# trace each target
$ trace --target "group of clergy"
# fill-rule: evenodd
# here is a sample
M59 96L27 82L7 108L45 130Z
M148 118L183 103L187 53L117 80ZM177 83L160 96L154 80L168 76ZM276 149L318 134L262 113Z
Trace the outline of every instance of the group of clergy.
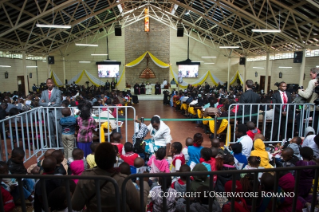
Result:
M149 95L152 94L152 87L148 82L146 85L143 83L142 82L140 86L137 82L134 86L134 94L136 95L145 94ZM157 82L155 85L155 95L160 94L161 94L161 85Z

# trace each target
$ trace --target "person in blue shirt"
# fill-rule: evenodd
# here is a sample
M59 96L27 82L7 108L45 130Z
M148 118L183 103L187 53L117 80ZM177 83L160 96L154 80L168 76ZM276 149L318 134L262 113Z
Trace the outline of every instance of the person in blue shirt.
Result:
M235 160L235 164L236 166L241 168L242 170L247 164L248 166L248 162L246 156L242 154L242 144L239 142L231 145L231 149L232 149Z
M204 148L201 145L203 141L203 137L201 133L196 133L194 136L193 140L193 144L192 146L188 146L189 162L188 160L187 165L189 165L191 169L192 170L196 164L200 163L200 161L201 153L200 153L202 148Z
M66 107L61 110L63 116L60 120L59 122L62 127L62 141L64 148L64 157L68 159L70 157L72 157L72 152L74 148L74 143L75 139L74 135L75 133L75 129L77 122L75 117L73 116L71 116L71 109Z

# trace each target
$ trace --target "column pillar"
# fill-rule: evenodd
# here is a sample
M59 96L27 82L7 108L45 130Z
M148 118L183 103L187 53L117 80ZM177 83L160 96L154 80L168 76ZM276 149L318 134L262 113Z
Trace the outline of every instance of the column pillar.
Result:
M65 79L66 81L65 72L65 57L63 57L63 81L64 79L63 83L65 88L66 86L65 81L66 83Z
M25 92L26 97L29 93L29 86L28 75L26 65L26 55L25 51L22 52L23 56L23 68L24 78Z
M228 60L228 74L227 83L228 81L227 86L227 91L229 91L230 81L230 74L231 62L231 58L229 55Z
M306 49L303 49L302 64L301 62L300 70L299 85L299 86L303 86L304 76L305 70L306 54Z
M266 63L266 73L265 82L264 89L264 93L268 93L268 83L269 69L269 52L267 52Z

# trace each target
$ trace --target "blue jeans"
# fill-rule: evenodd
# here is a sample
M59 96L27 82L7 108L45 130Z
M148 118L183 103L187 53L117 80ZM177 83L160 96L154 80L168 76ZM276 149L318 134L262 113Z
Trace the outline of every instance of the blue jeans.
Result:
M35 183L34 179L31 179L27 178L29 179L24 179L22 180L23 190L23 194L25 199L28 199L34 190ZM18 185L14 190L11 191L11 195L13 196L16 201L17 198L18 200L21 195L19 189Z

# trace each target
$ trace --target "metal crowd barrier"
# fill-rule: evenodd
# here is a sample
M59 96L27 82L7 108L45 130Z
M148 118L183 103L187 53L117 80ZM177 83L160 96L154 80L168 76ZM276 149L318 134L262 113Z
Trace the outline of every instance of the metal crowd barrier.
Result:
M210 175L209 184L210 191L214 191L213 184L213 175L228 174L232 175L232 192L234 193L236 189L236 175L244 173L250 173L254 174L253 192L258 192L258 187L257 183L259 183L258 176L258 172L270 172L275 173L274 192L277 192L278 190L279 173L285 171L295 170L295 179L294 194L292 206L292 211L296 211L296 206L298 198L298 193L300 177L300 172L304 169L315 169L315 180L312 194L311 209L310 211L313 212L315 208L317 195L319 172L319 165L314 166L297 167L262 169L238 170L221 171L207 172L169 173L162 173L138 174L134 174L127 177L123 182L121 190L121 194L123 203L127 202L126 201L126 194L125 190L126 186L130 179L138 177L140 182L143 182L143 178L156 177L161 177L165 178L170 177L185 176L187 177L186 184L186 192L190 192L190 176ZM144 187L143 183L140 183L139 196L140 194L140 206L144 205L144 195L143 191ZM251 210L252 212L256 211L257 203L257 198L253 198ZM234 202L236 197L231 196L231 212L235 212L235 206ZM190 212L190 198L186 196L186 212ZM166 197L167 196L163 195L163 204L162 211L166 211L167 208ZM276 195L272 201L272 212L276 212ZM209 197L209 211L212 211L212 207L213 199ZM163 187L166 188L166 180L163 180ZM141 207L141 212L145 212L145 208ZM125 207L123 207L121 212L126 212Z
M245 125L247 121L253 121L258 129L262 129L261 133L264 135L270 135L270 140L264 143L277 143L282 141L282 139L287 140L294 137L294 133L297 128L299 135L297 136L301 137L305 136L305 130L307 126L315 127L316 135L319 131L319 120L317 116L319 115L319 111L311 111L311 107L315 108L315 104L311 103L291 103L287 104L275 103L277 104L270 103L266 103L252 104L248 103L242 104L237 103L229 105L228 116L228 123L233 125L231 129L232 139L232 143L235 142L236 136L235 137L236 126L241 123L245 123ZM232 116L231 111L234 107L238 107L237 112ZM283 135L285 137L280 140L280 136L281 130L284 130ZM291 131L292 132L288 133L287 127L291 125ZM285 106L286 116L282 116L283 110ZM266 114L273 117L270 119L266 120ZM248 108L249 112L248 115L244 110ZM282 129L282 122L284 122L285 129ZM274 135L274 129L278 130L276 135ZM260 115L264 116L261 120ZM278 108L278 112L276 112L276 108ZM275 117L278 117L277 121ZM268 109L272 108L272 110Z
M64 181L64 183L66 190L66 194L70 194L70 180L74 179L85 180L94 180L95 184L97 204L98 212L102 212L101 201L101 188L100 190L101 181L106 181L112 183L114 187L115 191L115 195L116 203L115 201L116 207L116 212L120 212L120 205L121 207L120 198L119 187L116 181L111 177L104 176L100 175L99 176L95 175L91 176L80 176L72 175L74 176L68 175L69 176L63 175L20 175L14 174L16 175L0 175L0 179L5 178L13 178L17 179L19 192L21 201L21 208L23 212L27 212L26 206L25 199L23 191L22 179L33 179L35 178L40 181L35 183L41 183L41 193L46 194L46 190L45 181L53 178L57 180L59 179ZM43 211L50 212L48 204L48 199L47 195L43 195L42 195L44 206L45 207ZM72 195L67 195L67 199L68 211L72 212L71 196ZM5 212L4 207L2 195L2 192L0 192L0 212Z
M63 149L62 140L61 138L62 128L59 121L62 116L61 111L62 107L39 107L28 111L0 120L0 134L4 145L0 145L0 156L2 160L8 160L8 149L12 150L16 147L22 147L26 154L25 153L24 163L34 157L41 158L47 149ZM101 114L103 108L111 109L114 108L118 114L120 109L124 110L123 118L116 117L112 118L108 112L104 117L99 116L94 118L98 124L99 130L101 129L101 124L106 121L110 124L111 119L115 122L117 132L119 129L118 120L124 121L126 143L130 137L128 134L128 109L133 109L133 115L136 116L136 111L134 107L130 106L103 106L101 107L93 107L93 109L97 114ZM74 112L75 108L70 107L71 111ZM110 133L108 133L108 141L110 141ZM132 126L134 131L134 123Z

